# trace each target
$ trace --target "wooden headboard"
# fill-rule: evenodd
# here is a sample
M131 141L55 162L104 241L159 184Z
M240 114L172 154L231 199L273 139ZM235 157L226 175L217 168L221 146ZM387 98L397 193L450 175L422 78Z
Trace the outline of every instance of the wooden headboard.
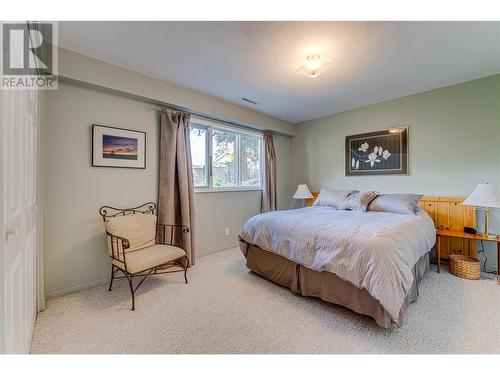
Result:
M437 229L445 229L462 232L465 225L476 229L476 216L475 207L461 204L465 198L457 197L445 197L423 196L418 204L422 208L431 216ZM442 258L447 259L450 253L452 254L456 253L474 257L476 256L476 241L467 239L442 237L441 242L441 248Z
M313 198L307 199L306 202L306 206L312 206L312 205L318 196L319 194L319 192L311 192L311 193L313 196Z
M463 231L464 226L476 228L476 215L474 206L465 206L461 204L465 198L455 197L423 196L419 202L419 206L425 210L430 216L433 219L436 229L446 229L458 231ZM441 240L441 257L447 259L450 253L455 253L475 257L476 255L476 241L467 239L452 238L444 237ZM311 206L319 194L319 192L312 192L313 198L307 200L306 205Z

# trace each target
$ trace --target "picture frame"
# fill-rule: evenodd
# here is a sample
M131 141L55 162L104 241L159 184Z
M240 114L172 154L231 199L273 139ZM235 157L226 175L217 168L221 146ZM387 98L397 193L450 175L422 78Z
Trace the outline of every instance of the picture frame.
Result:
M351 176L384 175L408 175L408 126L404 126L378 131L346 136L345 141L345 176Z
M92 167L99 167L122 168L146 169L146 132L129 129L93 124L92 127Z

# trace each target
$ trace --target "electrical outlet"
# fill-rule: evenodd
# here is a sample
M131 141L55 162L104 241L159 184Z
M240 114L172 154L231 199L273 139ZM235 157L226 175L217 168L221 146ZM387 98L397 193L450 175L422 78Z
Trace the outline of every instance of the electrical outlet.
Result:
M225 230L225 235L228 236L230 235L230 231L228 227L226 227Z

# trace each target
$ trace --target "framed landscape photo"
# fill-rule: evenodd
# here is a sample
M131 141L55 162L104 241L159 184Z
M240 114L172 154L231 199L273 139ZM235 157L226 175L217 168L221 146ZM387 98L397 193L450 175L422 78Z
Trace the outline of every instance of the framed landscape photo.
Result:
M92 166L99 167L131 168L146 169L146 134L145 132L93 124L92 127Z
M400 127L374 132L347 136L345 142L345 176L351 176L382 175L408 175L408 127Z

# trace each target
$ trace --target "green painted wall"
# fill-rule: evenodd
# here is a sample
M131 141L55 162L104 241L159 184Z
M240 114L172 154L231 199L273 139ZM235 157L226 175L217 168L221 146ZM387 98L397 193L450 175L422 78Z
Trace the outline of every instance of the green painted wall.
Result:
M322 187L341 188L356 188L362 190L377 190L381 192L409 192L436 195L466 196L480 182L490 182L500 192L500 74L485 78L405 97L299 124L297 134L292 143L294 179L294 183L308 183L312 191ZM344 148L345 136L395 127L409 125L409 176L365 176L345 177L344 172ZM500 232L500 210L495 210L491 218L491 231ZM490 247L488 253L489 265L496 266L496 256Z
M107 254L103 225L97 209L104 204L119 207L132 207L144 202L157 200L159 138L159 113L150 110L141 102L61 82L58 90L47 91L45 129L43 199L45 208L44 231L45 291L48 298L91 287L109 280L110 259ZM68 77L185 106L243 122L258 124L264 128L293 133L296 126L195 91L186 89L60 48L59 53L59 73ZM238 191L234 192L195 193L197 257L238 245L238 234L246 219L260 212L261 191ZM145 170L91 167L91 124L100 124L147 131L147 166ZM291 193L291 139L283 136L277 136L274 141L278 158L278 194L280 207L288 209ZM229 228L229 235L225 235L225 228Z

